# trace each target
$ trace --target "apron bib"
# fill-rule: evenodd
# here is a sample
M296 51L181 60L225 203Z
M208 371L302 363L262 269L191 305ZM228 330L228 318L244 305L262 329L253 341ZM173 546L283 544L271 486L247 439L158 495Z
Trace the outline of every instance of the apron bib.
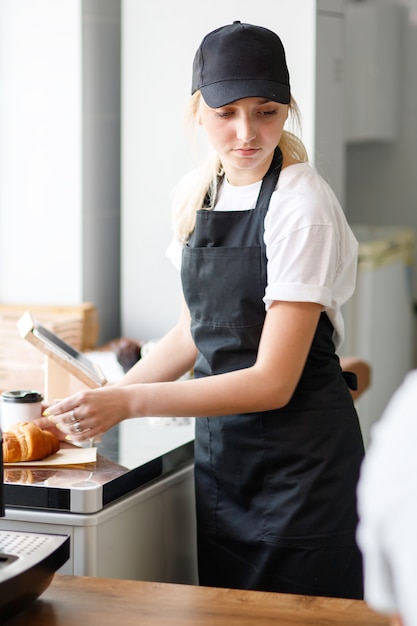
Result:
M355 542L356 524L356 486L364 451L357 415L332 342L333 328L326 314L322 313L301 379L289 404L284 408L265 412L196 419L195 474L199 572L200 584L205 585L357 598L362 597L362 575L360 554ZM249 367L254 364L265 317L263 298L267 281L264 236L264 219L281 170L282 156L278 149L263 181L255 210L224 212L203 209L197 212L196 226L183 253L182 278L184 294L191 313L191 329L198 351L194 376L203 377Z

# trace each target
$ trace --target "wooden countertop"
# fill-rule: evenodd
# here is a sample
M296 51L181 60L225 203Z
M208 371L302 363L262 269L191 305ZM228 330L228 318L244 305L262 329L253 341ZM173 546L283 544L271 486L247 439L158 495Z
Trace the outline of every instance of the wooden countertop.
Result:
M117 626L192 626L306 626L312 625L351 626L388 626L390 620L373 612L361 601L200 587L196 586L101 578L56 575L48 588L31 606L7 621L7 626Z

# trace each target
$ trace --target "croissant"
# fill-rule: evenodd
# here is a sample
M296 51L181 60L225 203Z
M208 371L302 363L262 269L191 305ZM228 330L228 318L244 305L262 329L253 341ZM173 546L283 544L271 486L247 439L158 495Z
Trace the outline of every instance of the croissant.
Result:
M15 463L27 461L36 461L41 460L48 456L53 454L59 450L60 444L58 439L50 432L42 429L32 422L20 422L9 427L9 430L3 433L3 442L2 447L4 463Z

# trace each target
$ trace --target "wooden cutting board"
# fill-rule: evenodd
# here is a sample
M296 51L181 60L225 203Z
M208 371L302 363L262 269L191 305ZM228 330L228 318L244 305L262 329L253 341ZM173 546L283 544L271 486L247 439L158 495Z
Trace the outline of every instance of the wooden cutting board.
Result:
M55 454L38 461L30 461L14 463L4 463L5 467L20 466L32 466L43 467L56 466L79 465L90 463L95 463L97 458L97 448L93 447L84 448L73 446L66 448L62 448Z

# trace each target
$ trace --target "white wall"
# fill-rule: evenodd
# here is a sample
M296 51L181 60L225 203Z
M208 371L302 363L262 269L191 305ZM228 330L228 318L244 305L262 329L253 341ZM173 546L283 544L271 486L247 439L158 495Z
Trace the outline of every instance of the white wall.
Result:
M120 323L120 0L0 0L0 302L5 303L72 305L91 300L99 309L101 342L120 334Z
M191 71L194 54L203 36L211 30L237 19L269 27L280 35L286 49L292 84L292 91L303 113L303 138L309 151L314 152L315 24L316 0L266 0L261 4L248 0L216 0L197 4L188 0L162 0L144 3L133 0L124 0L123 7L122 165L122 329L124 334L145 339L161 336L176 319L179 303L179 277L164 255L171 236L169 193L177 181L196 161L183 129L184 108L190 95Z
M78 18L79 3L72 0L17 0L2 0L0 7L0 259L0 298L2 302L29 302L46 303L51 300L51 292L56 303L78 303L81 297L81 210L82 176L80 159L81 149L81 22Z

